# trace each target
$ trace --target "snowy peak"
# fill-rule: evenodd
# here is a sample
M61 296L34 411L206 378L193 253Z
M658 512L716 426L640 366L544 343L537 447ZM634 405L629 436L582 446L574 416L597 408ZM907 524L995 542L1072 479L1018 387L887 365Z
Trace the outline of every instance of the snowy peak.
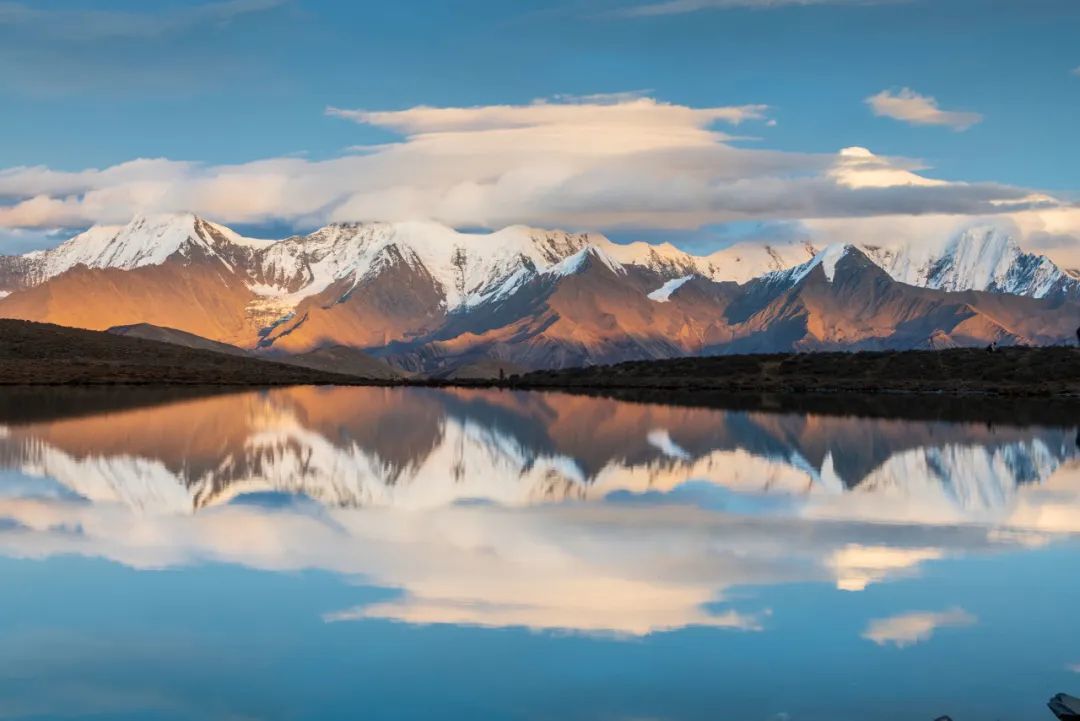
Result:
M623 275L627 272L623 265L614 259L603 250L596 246L588 245L579 251L547 269L544 274L554 277L564 277L580 273L594 266L606 268L617 275Z
M42 282L79 265L97 269L112 268L126 270L161 264L176 254L188 256L197 251L212 255L228 256L230 246L241 248L261 247L265 242L243 238L229 229L209 222L189 213L135 216L126 226L95 226L75 236L54 249L25 256L34 266L33 273L35 282Z
M603 249L606 254L624 266L636 266L656 273L667 279L672 279L689 275L700 275L711 278L717 269L711 267L707 259L699 258L679 249L670 243L651 244L640 241L626 244L615 243L602 236L596 236L591 243Z
M995 225L973 226L957 234L940 249L917 247L886 248L869 246L863 248L869 257L896 280L912 285L954 292L972 290L1006 293L1041 298L1062 294L1080 298L1080 283L1059 268L1047 257L1024 252L1013 237Z
M436 223L415 221L396 223L344 223L327 226L309 235L287 239L262 253L253 291L265 295L290 293L300 297L317 294L341 279L351 279L354 285L378 273L380 268L375 262L387 248L393 246L410 265L423 270L437 282L447 310L472 307L502 293L523 277L543 272L583 249L595 236L513 226L491 233L464 233Z
M97 226L71 239L49 254L49 269L56 272L81 264L94 268L109 268L130 269L147 265L158 265L189 243L204 244L196 229L199 219L190 214L155 216L138 216L125 226L118 229L106 226Z
M836 278L837 266L843 258L857 258L866 260L865 256L854 246L846 244L834 244L826 247L816 254L811 260L789 269L771 272L761 277L762 282L773 288L788 288L795 287L808 278L819 268L826 281L830 283L834 282Z
M741 242L718 251L700 260L704 267L700 274L716 281L732 281L743 284L771 273L790 269L813 260L819 251L809 239L793 239L770 243L751 241Z
M255 295L242 312L262 330L289 319L305 301L329 308L374 278L383 277L398 261L425 278L438 314L466 313L488 303L508 299L536 279L572 276L596 265L615 274L648 279L651 299L662 303L671 298L681 284L669 284L694 276L714 281L731 281L773 291L793 287L819 271L826 282L834 282L838 263L854 251L868 269L876 267L903 283L947 291L979 290L1036 297L1080 299L1080 282L1042 256L1024 253L1008 234L993 226L972 227L943 243L888 247L864 246L828 246L819 251L808 239L795 237L773 244L739 243L706 257L692 255L668 243L616 243L602 235L512 226L493 232L462 232L434 222L334 223L308 234L277 241L255 241L189 213L137 217L125 226L95 226L54 249L0 260L0 292L18 292L42 283L78 265L126 270L165 263L168 259L210 259L222 265Z
M253 240L190 213L138 216L125 226L95 226L53 249L6 260L0 285L6 291L41 283L77 265L128 270L162 263L178 253L183 256L198 251L215 256L248 278L249 286L257 295L280 300L287 305L319 293L341 280L358 282L374 270L372 263L386 247L394 244L405 258L423 266L439 284L448 310L471 307L504 290L512 279L544 272L589 247L599 249L610 268L644 268L666 281L696 275L716 281L747 282L789 271L796 277L830 257L805 238L770 244L743 242L704 257L692 255L668 243L615 243L602 235L512 226L490 233L464 233L434 222L366 223L333 223L310 234L277 241ZM1013 237L994 225L972 226L943 243L889 246L860 245L858 249L896 280L912 285L950 291L980 290L1038 297L1080 297L1080 280L1043 256L1023 252Z

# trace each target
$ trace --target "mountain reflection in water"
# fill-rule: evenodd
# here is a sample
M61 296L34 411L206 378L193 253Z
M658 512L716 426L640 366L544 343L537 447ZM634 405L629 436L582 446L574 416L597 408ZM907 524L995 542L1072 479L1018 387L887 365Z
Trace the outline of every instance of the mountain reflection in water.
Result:
M569 394L466 390L301 387L192 397L176 391L164 400L121 389L73 396L74 408L52 395L36 404L29 390L0 400L0 563L65 563L93 558L134 572L228 568L263 574L321 573L346 582L352 592L328 594L313 617L325 628L350 629L389 621L412 628L556 630L618 643L671 631L724 633L778 640L741 651L780 664L786 642L822 625L803 616L847 609L824 627L858 624L847 636L852 670L879 654L931 648L942 654L951 638L996 642L1017 620L994 620L995 607L1019 614L1025 589L993 585L1022 570L1076 560L1072 536L1080 530L1080 456L1076 425L1018 425L648 404ZM1055 682L1075 676L1064 603L1077 589L1050 582L1040 595L1041 611L1024 622ZM949 591L940 584L975 573L978 580ZM857 692L830 686L825 706ZM0 692L5 691L5 663L19 664L0 650ZM925 595L911 594L927 574L936 579ZM868 603L860 615L860 604L819 596L825 591ZM805 714L794 718L871 718ZM1033 674L1032 650L1020 662ZM981 608L983 598L1005 604ZM707 696L706 686L686 689Z
M76 495L98 503L120 503L147 513L185 513L223 504L241 495L265 491L304 495L330 507L436 508L471 499L516 506L571 500L599 501L614 495L673 492L690 482L746 493L796 497L800 514L927 522L976 521L1057 530L1052 519L1027 517L1044 484L1078 456L1074 429L915 421L637 404L580 395L464 390L303 387L194 399L91 415L1 426L0 456L5 466L52 478Z
M732 586L825 579L848 590L915 571L921 563L955 553L1042 542L1051 534L1080 531L1080 467L1074 429L897 420L639 404L578 395L466 390L302 387L208 397L0 427L0 463L45 483L21 485L0 497L0 514L12 530L0 536L8 554L73 553L104 556L138 567L216 560L275 570L314 568L361 575L409 592L398 601L330 614L329 619L384 615L403 620L608 630L636 634L694 624L756 628L761 617L707 607Z

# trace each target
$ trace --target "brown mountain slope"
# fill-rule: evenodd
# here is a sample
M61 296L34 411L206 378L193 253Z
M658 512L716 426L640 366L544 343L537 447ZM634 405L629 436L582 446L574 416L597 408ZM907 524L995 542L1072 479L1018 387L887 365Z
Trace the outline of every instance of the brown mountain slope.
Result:
M108 333L119 336L139 338L178 345L190 348L212 351L225 354L250 357L251 353L236 346L211 340L194 334L172 328L157 326L146 323L133 324L135 325L117 326L107 329Z
M0 299L0 317L35 321L95 330L142 323L185 331L206 338L242 347L253 347L259 330L247 315L246 308L254 297L243 282L219 261L208 258L183 259L174 256L161 265L141 267L132 270L96 269L78 266L43 284Z
M329 346L294 355L269 353L260 354L256 351L249 351L227 344L211 340L183 331L146 324L138 324L130 326L120 326L108 329L109 333L122 336L140 338L233 355L264 359L280 363L336 373L342 373L364 378L388 380L401 377L391 367L359 350L344 346Z
M352 347L340 345L323 346L307 352L289 355L262 354L261 357L283 363L336 373L344 373L360 377L385 380L400 379L402 375L386 363Z
M589 256L571 274L539 277L507 301L451 317L439 332L411 344L398 344L385 352L392 362L437 373L482 359L494 359L532 368L559 368L617 362L624 359L653 359L687 355L804 350L935 348L988 345L1051 344L1069 338L1069 328L1080 322L1080 305L979 292L955 293L919 288L896 282L858 251L850 248L826 273L824 265L762 279L743 286L715 283L698 277L683 284L663 302L648 297L663 281L653 274L615 269L595 255Z
M338 281L324 291L301 302L291 319L275 327L260 343L261 347L289 353L303 353L328 345L340 345L361 348L380 347L396 341L408 340L436 329L445 320L444 297L433 278L418 263L409 263L394 246L389 246L377 264L378 272L355 283L351 280Z
M733 336L728 341L707 347L706 353L767 352L798 350L939 348L989 345L1052 344L1069 338L1068 329L1080 321L1080 305L980 292L953 293L914 287L893 280L857 250L851 249L836 261L831 280L821 264L792 284L787 276L767 278L746 285L743 296L730 306L725 314ZM681 302L677 292L672 302Z
M705 282L680 305L654 302L647 295L664 282L657 274L615 268L598 253L586 253L571 273L538 276L509 298L452 317L438 332L413 344L400 344L386 351L386 357L401 365L424 368L430 372L491 359L529 368L578 366L630 358L664 358L696 352L702 347L703 339L723 337L715 322L738 287L734 285Z
M844 349L891 349L1058 343L1071 338L1080 318L1080 303L983 292L950 293L898 283L855 248L837 249L830 258L739 285L692 278L668 293L655 294L670 278L639 266L621 266L599 250L589 247L540 274L524 260L517 281L479 303L446 311L446 292L415 255L392 244L382 249L362 276L337 280L269 329L241 262L214 256L202 246L191 245L162 264L129 270L91 270L81 265L45 283L0 299L0 317L41 320L94 329L143 324L163 327L278 357L301 356L305 365L385 376L385 369L365 357L365 352L406 372L453 378L459 369L553 368L692 355ZM274 320L289 308L274 306Z
M346 384L358 382L354 377L137 338L116 336L112 334L16 320L0 320L0 384L84 384L107 383L149 384L262 385L341 383Z

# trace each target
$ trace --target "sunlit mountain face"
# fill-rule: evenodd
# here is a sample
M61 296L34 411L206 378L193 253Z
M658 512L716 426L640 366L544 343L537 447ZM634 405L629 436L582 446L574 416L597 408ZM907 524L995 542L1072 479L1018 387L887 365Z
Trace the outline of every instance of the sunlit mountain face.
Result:
M1080 281L1045 257L1024 252L1014 238L991 227L974 228L929 247L797 243L729 249L698 257L668 245L618 244L601 235L513 226L491 233L464 233L433 223L340 223L306 235L270 241L252 239L190 213L136 218L123 227L94 227L53 249L20 256L0 256L0 316L99 330L151 326L152 337L179 342L220 342L279 358L344 348L371 357L363 374L412 373L439 376L490 374L494 364L513 369L559 368L634 360L755 352L952 348L989 345L1054 345L1073 340L1080 308Z
M466 653L472 668L515 690L488 698L490 718L516 718L512 696L561 715L568 707L542 698L541 687L568 689L588 666L611 686L568 718L605 718L602 701L630 714L652 705L625 687L631 678L663 694L675 685L738 718L871 718L876 696L897 682L915 689L908 707L916 718L952 710L1027 709L1074 677L1076 621L1068 609L1079 590L1074 575L1058 573L1080 558L1080 457L1076 425L924 420L663 405L577 395L465 390L301 387L195 397L175 390L166 399L147 391L49 391L32 404L25 389L0 400L0 565L20 590L0 601L0 688L50 719L89 704L157 719L222 717L287 718L265 710L268 697L299 703L290 718L345 718L363 702L380 712L399 703L419 714L390 679L416 672L458 719L479 713L482 694L453 694L423 659L441 667ZM63 693L47 696L17 684L20 661L29 656ZM222 646L247 648L261 663L205 674ZM667 718L702 719L695 704L669 701ZM170 705L190 683L210 692L179 710ZM344 667L365 669L356 686L338 684ZM76 668L103 643L89 680ZM989 698L955 689L990 682ZM918 668L956 669L928 677ZM773 697L776 674L789 679ZM813 660L808 649L833 649Z

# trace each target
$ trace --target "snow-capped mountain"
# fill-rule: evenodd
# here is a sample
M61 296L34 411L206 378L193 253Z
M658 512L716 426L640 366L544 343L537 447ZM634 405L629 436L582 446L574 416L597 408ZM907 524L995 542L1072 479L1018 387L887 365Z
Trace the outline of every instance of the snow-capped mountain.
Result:
M125 226L94 226L54 249L5 258L0 274L0 291L17 290L16 276L27 286L42 283L80 264L92 268L130 269L161 264L171 257L200 251L214 255L248 275L255 295L286 298L293 304L345 278L358 280L377 272L386 248L397 247L409 262L421 264L443 290L448 310L478 304L521 271L540 272L591 244L619 264L645 269L670 279L695 275L715 281L747 282L761 276L803 265L821 251L807 239L773 243L740 243L706 256L695 256L668 244L616 243L597 233L572 233L514 226L490 233L463 233L433 222L332 224L307 235L274 241L245 238L228 228L187 213L137 217ZM1023 252L1015 238L994 225L970 227L942 244L911 246L860 245L859 249L901 283L949 291L978 290L1041 297L1058 292L1080 294L1080 282L1044 256Z
M1013 237L995 226L980 226L966 229L948 241L942 249L931 248L862 246L863 251L896 280L912 285L949 291L979 290L1040 298L1049 297L1080 297L1080 281L1058 267L1047 257L1024 252Z
M615 243L603 236L514 226L490 233L467 233L429 222L333 224L310 234L277 241L254 240L188 213L137 218L124 227L94 227L51 250L0 259L0 316L97 329L136 324L162 326L273 354L307 353L332 344L371 352L403 370L442 373L465 364L499 362L525 367L544 367L704 353L831 348L894 348L973 344L1061 342L1072 337L1080 296L1080 283L1042 256L1024 253L1012 238L992 228L971 228L933 251L926 247L821 246L797 239L775 245L741 244L701 258L667 244ZM953 297L960 292L985 291L1003 299L992 307L979 298Z
M27 264L28 285L42 283L79 265L97 269L131 270L136 268L160 265L173 256L188 257L195 253L207 253L231 264L254 256L255 251L271 246L272 242L245 238L225 227L205 220L189 213L138 216L125 226L95 226L73 237L52 250L34 252L21 256Z
M289 238L262 252L253 271L257 282L252 288L261 295L273 296L287 293L297 300L323 291L333 284L347 279L355 285L378 274L385 266L389 249L396 249L410 267L423 269L439 286L448 310L477 304L521 271L539 272L594 243L610 243L601 237L514 226L489 234L459 232L435 223L406 222L402 223L359 223L333 224L308 235Z
M846 256L859 253L853 245L838 244L828 246L817 252L808 260L793 267L772 271L761 276L757 280L761 283L772 288L793 288L813 272L816 268L820 268L826 280L831 283L835 280L837 263Z

